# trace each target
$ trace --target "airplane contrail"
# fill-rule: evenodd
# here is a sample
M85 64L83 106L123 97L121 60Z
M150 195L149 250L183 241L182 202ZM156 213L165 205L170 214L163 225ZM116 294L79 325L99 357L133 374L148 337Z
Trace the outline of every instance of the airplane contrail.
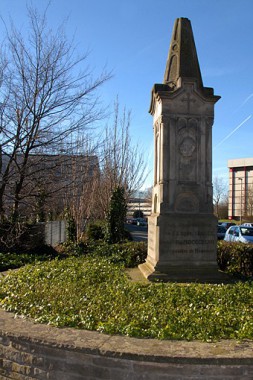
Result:
M233 112L233 114L235 113L240 109L253 97L253 93L251 93L251 94L247 96L244 100Z
M245 105L253 96L253 93L252 93L242 102L241 107Z
M249 120L251 119L252 115L250 115L245 119L233 130L222 140L213 148L215 149L219 146L230 137L240 128Z

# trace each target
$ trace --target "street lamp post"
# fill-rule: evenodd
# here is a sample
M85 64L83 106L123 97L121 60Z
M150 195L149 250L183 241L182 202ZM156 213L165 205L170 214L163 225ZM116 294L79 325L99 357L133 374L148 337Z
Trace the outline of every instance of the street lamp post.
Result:
M243 179L244 178L240 177L237 179L241 182L240 195L241 193L240 199L241 197L241 203L240 201L241 205L240 218L240 224L242 224L242 183Z

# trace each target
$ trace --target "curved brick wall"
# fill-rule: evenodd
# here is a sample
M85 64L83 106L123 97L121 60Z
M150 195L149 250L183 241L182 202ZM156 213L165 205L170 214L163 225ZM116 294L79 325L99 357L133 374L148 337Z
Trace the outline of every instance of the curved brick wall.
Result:
M60 329L44 325L40 325L20 318L15 318L13 314L5 312L0 308L0 380L6 379L27 380L37 379L68 380L107 380L184 380L189 379L200 380L253 380L253 342L244 342L226 341L209 344L196 342L164 341L139 339L117 336L110 336L93 332L71 329Z

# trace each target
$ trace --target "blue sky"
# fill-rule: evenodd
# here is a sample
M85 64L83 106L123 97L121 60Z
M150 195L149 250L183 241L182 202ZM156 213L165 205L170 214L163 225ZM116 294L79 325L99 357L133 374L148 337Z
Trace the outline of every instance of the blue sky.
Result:
M253 157L253 35L252 26L253 0L92 0L52 0L49 8L48 21L51 26L57 25L68 17L66 30L70 37L74 34L78 52L91 51L88 61L98 74L106 64L108 70L113 70L114 77L99 91L105 104L112 105L118 94L120 105L132 111L131 133L134 138L144 148L149 160L149 167L152 171L153 163L152 153L153 143L152 117L148 114L151 90L154 83L162 83L173 25L177 17L188 17L192 24L203 81L206 87L213 87L216 95L222 96L215 108L215 120L213 128L213 176L228 178L227 159ZM0 14L6 21L11 16L15 23L25 28L26 18L26 0L0 0ZM48 2L47 0L34 0L33 4L40 9L44 9ZM152 185L152 174L148 178L147 185ZM4 28L0 22L0 34Z

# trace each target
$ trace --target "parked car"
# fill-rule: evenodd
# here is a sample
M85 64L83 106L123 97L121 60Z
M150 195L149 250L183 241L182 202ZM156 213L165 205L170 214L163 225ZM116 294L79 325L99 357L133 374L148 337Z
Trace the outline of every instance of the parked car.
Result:
M135 218L128 218L126 221L127 225L128 224L136 225L137 223L137 219Z
M148 226L148 223L146 219L144 218L137 218L137 225L140 226L146 226L144 227Z
M232 226L236 225L236 223L232 222L224 222L220 224L222 226L226 228L227 229Z
M249 227L253 227L253 223L246 222L248 223L243 223L241 226Z
M253 227L249 227L241 225L239 226L231 226L226 232L224 240L229 242L233 242L252 243L253 245Z
M226 232L227 231L225 227L220 225L218 225L217 228L217 239L220 240L224 239Z

